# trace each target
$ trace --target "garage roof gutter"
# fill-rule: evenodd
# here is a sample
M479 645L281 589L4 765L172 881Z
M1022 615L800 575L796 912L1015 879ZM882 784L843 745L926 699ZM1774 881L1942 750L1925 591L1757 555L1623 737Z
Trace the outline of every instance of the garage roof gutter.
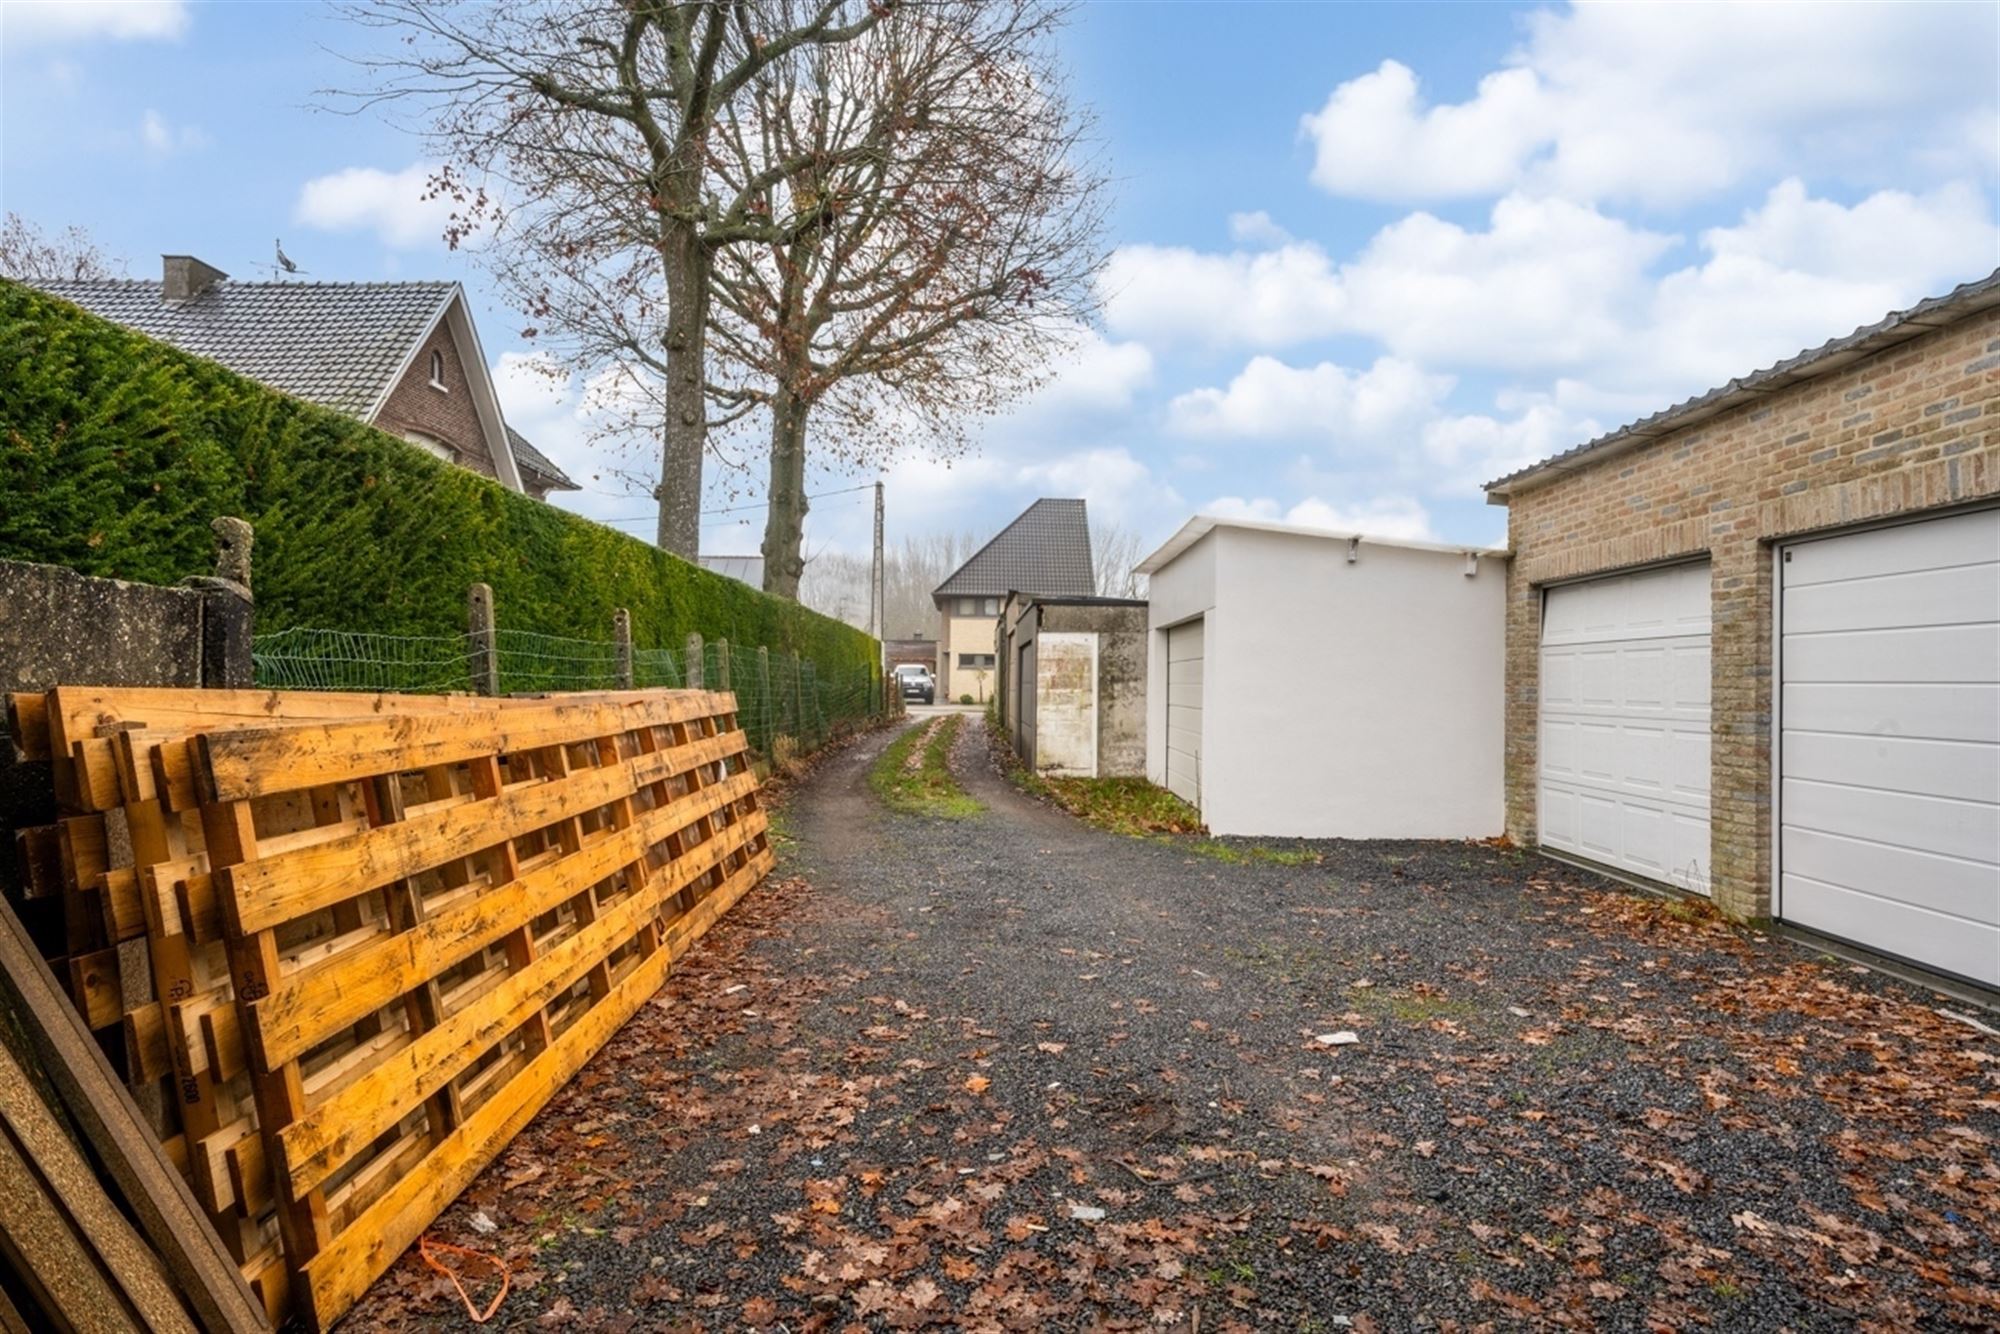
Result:
M1611 433L1489 483L1485 488L1489 504L1505 504L1510 496L1540 487L1570 473L1635 450L1661 437L1805 381L1832 374L1856 362L2000 304L2000 268L1986 277L1970 282L1831 341L1672 406Z
M1162 546L1134 568L1135 573L1151 575L1172 562L1211 532L1219 528L1246 530L1452 555L1507 558L1507 549L1370 536L1365 534L1264 521L1196 515Z

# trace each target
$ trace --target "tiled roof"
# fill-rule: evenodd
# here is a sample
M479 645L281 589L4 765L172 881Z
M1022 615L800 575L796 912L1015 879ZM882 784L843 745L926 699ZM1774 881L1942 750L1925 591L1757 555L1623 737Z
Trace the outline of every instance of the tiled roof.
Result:
M522 471L534 474L548 483L549 490L581 490L580 486L514 428L510 425L506 428L508 440L518 466Z
M1620 453L1663 435L1798 382L1830 373L1851 363L2000 302L2000 270L1870 324L1637 421L1486 484L1490 502L1564 472L1596 462L1593 456Z
M451 282L356 283L219 281L182 305L163 303L160 282L141 280L55 281L39 285L46 291L102 317L214 361L272 388L364 420L387 389L417 342L458 288Z
M1043 499L1037 500L934 590L934 595L1000 596L1013 591L1042 595L1090 595L1096 592L1085 501L1081 499Z

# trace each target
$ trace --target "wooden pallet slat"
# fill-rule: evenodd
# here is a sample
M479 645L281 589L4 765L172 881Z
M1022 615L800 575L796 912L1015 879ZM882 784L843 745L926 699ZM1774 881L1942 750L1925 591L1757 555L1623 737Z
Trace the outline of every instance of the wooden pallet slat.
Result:
M644 1000L694 941L772 867L768 831L731 694L696 690L599 692L523 700L65 687L8 701L27 753L48 755L69 817L30 839L47 893L60 896L71 981L90 1021L118 1031L131 1084L171 1092L159 1126L250 1288L274 1316L297 1310L318 1328L330 1323Z

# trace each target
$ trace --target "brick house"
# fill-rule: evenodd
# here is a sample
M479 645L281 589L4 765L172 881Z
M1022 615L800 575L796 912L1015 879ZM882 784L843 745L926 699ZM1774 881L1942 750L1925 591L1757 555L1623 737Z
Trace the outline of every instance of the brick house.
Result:
M239 282L191 256L164 256L161 282L120 279L48 282L40 287L99 316L218 363L261 383L376 426L429 452L539 499L578 486L504 420L461 286L453 282L336 283L332 282Z
M1733 918L1763 918L1989 986L2000 986L2000 271L1490 484L1487 497L1510 510L1505 780L1508 830L1518 841L1632 876L1709 894Z

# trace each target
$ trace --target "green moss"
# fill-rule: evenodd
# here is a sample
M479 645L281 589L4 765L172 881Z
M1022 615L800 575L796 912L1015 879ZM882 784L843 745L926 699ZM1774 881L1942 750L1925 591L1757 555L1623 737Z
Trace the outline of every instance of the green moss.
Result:
M244 517L255 527L254 578L259 633L301 626L398 635L462 634L468 584L491 584L502 628L608 641L614 609L629 608L636 647L682 650L688 633L803 656L823 683L869 681L879 658L873 640L858 630L695 566L633 538L528 498L348 418L272 391L214 364L116 326L17 283L0 283L0 558L60 564L94 575L168 584L212 569L210 520L222 514Z
M964 717L954 714L907 730L886 748L870 770L870 785L890 808L907 813L955 819L977 815L984 807L961 788L949 768L949 754L960 733Z

